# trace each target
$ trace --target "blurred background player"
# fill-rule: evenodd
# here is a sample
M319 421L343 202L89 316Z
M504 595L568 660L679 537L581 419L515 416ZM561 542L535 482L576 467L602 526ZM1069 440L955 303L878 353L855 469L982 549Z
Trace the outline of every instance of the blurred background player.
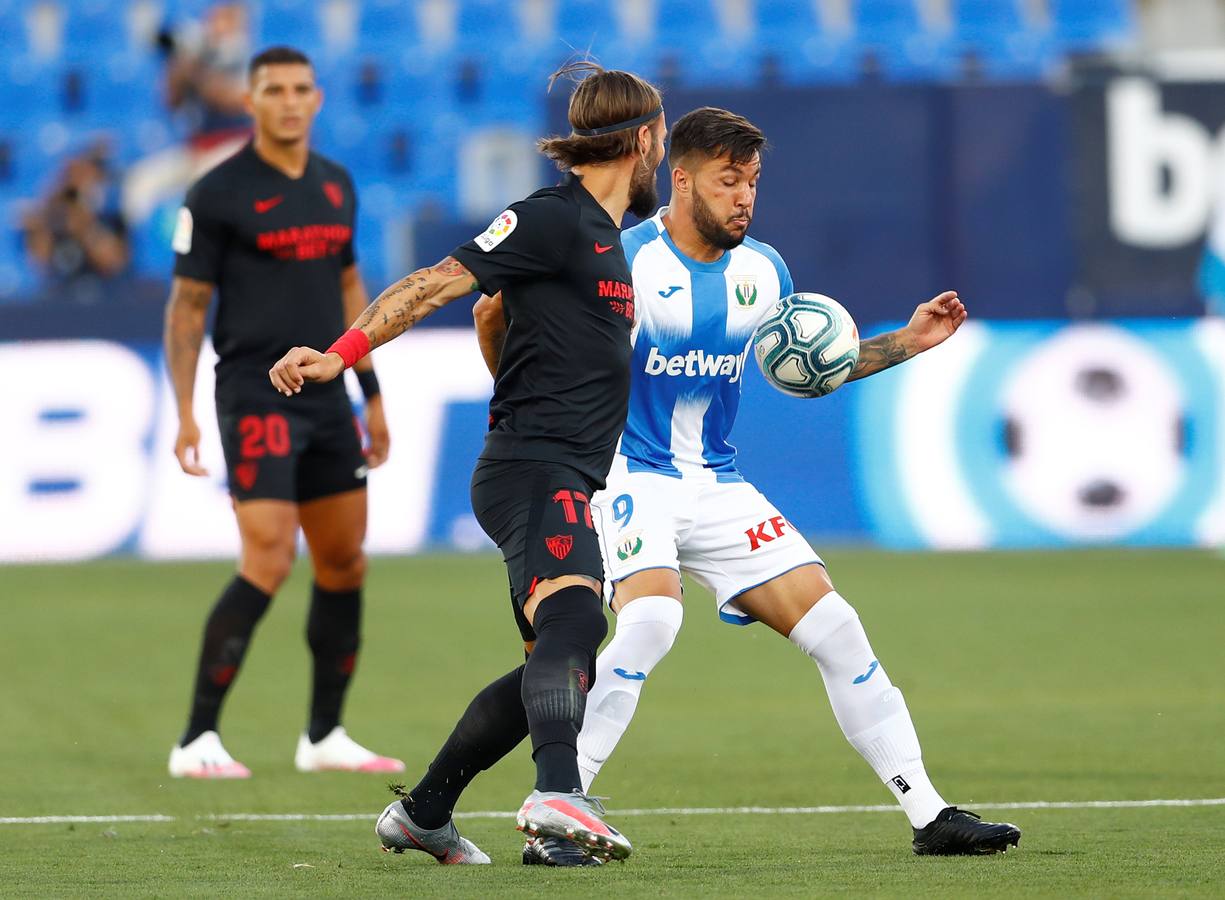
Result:
M753 333L781 297L794 292L790 274L775 249L746 236L754 211L764 134L745 119L722 109L700 108L675 123L669 151L672 185L671 204L623 235L638 302L630 414L606 486L594 500L612 591L611 606L618 616L616 634L600 655L578 748L586 791L629 724L646 679L671 647L682 621L682 570L714 593L720 618L743 626L760 620L796 644L817 662L843 733L897 798L914 828L914 852L943 854L996 852L1020 840L1016 826L991 824L945 803L927 777L908 708L874 654L855 610L835 590L822 563L799 532L737 470L735 448L727 442L740 398L743 369ZM906 328L863 341L851 380L875 374L944 342L967 317L956 292L946 292L919 306ZM476 318L488 363L496 361L502 339L496 300L483 298ZM709 368L687 364L694 359L714 362Z
M538 778L517 816L519 830L545 838L545 851L525 861L557 865L592 865L597 857L625 858L631 851L630 842L602 820L603 808L581 790L576 748L587 692L595 677L595 655L607 629L600 599L603 570L589 499L604 483L628 402L634 299L618 229L626 211L647 216L656 204L655 173L664 156L665 123L660 95L652 85L632 74L580 61L553 75L582 78L572 93L568 114L572 135L541 140L539 147L567 173L559 186L539 191L500 214L487 229L437 266L413 273L383 292L327 353L296 347L269 373L275 387L292 396L307 382L330 381L376 346L394 338L442 305L477 289L504 295L507 334L490 407L490 428L472 480L472 507L481 526L500 548L508 569L513 611L529 655L526 663L484 688L473 700L418 785L383 811L376 828L386 850L422 849L443 863L488 863L490 858L457 833L451 817L456 801L477 773L492 766L530 734Z
M368 303L352 250L356 195L347 170L309 149L311 127L322 100L309 59L296 49L274 46L250 60L247 107L255 124L255 139L192 187L181 210L173 244L178 254L166 317L165 348L180 421L175 451L184 473L204 477L198 450L200 435L193 408L194 378L210 300L216 289L220 297L215 327L217 413L242 548L237 575L225 588L206 621L188 726L169 756L173 776L241 778L251 774L224 749L218 734L218 713L243 659L253 632L293 565L299 526L305 535L315 573L306 636L315 662L309 723L298 744L294 765L300 770L401 771L404 763L372 753L349 738L339 720L359 648L367 503L366 471L386 460L389 442L378 383L368 359L358 368L370 438L369 458L364 456L344 382L310 387L292 404L268 389L265 372L285 347L333 335Z

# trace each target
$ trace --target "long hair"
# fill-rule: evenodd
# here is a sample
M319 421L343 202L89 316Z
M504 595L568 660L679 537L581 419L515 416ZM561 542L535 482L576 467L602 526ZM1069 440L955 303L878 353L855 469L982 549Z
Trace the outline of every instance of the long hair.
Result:
M591 59L568 62L549 78L549 90L558 80L567 79L577 82L571 94L568 111L568 120L572 129L595 129L638 118L661 106L662 100L659 90L644 79L632 73L619 70L606 70ZM576 166L611 162L637 152L637 127L628 127L608 134L585 136L572 132L568 137L555 136L539 139L537 148L566 172Z

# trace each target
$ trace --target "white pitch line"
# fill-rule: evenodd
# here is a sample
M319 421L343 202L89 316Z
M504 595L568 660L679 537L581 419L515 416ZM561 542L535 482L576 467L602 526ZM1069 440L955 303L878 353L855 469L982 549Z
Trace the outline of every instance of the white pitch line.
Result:
M638 808L610 810L612 817L728 815L799 815L897 812L897 805L884 805L868 805L781 807ZM1225 798L1192 798L1180 799L1069 801L1030 801L968 804L979 809L1015 810L1034 810L1119 809L1165 807L1202 807L1225 806ZM144 823L168 823L178 821L178 817L159 814L144 815L62 816L0 817L0 825L77 824L137 822ZM268 814L254 813L212 814L192 817L196 821L236 821L259 822L296 821L341 822L374 820L375 812L346 814L323 814L301 813ZM515 817L515 812L501 811L458 812L456 817L479 819L506 819Z
M166 823L177 821L176 817L167 815L154 814L150 815L123 815L77 816L64 815L54 816L17 817L0 817L0 824L16 824L20 825L39 824L112 823L134 822L153 823L162 822Z

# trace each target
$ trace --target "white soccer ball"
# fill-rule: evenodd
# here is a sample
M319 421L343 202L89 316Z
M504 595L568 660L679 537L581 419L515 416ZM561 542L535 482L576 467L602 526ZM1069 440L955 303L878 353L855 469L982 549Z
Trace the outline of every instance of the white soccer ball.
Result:
M781 299L773 311L759 326L754 337L754 353L759 367L768 382L780 391L796 397L809 398L824 396L839 388L857 364L859 352L859 335L855 322L845 308L830 297L814 293L796 293Z

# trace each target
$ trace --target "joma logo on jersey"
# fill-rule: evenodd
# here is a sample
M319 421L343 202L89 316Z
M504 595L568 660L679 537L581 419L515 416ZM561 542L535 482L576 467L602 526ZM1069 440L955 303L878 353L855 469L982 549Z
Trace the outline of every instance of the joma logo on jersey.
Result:
M690 376L730 376L730 384L739 381L743 371L745 354L708 354L702 350L690 350L686 354L669 357L663 355L657 347L651 347L647 359L644 370L647 375Z
M786 529L796 531L795 527L782 516L776 516L745 531L750 543L750 551L756 551L763 545L783 536Z
M634 291L632 285L622 282L611 280L600 280L598 283L598 296L601 298L612 298L624 300L634 300Z

